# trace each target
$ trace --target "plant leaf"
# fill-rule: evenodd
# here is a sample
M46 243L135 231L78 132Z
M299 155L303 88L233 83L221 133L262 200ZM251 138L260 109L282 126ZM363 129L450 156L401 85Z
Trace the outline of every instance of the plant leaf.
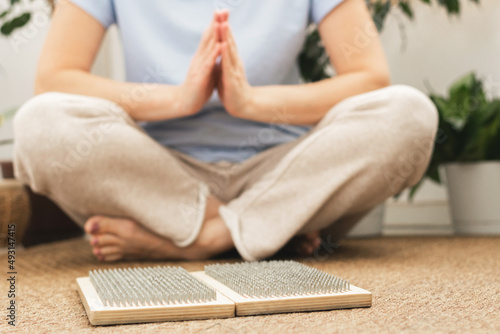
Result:
M377 1L377 2L371 5L372 13L372 18L376 26L378 31L380 31L383 29L383 25L386 18L386 17L390 11L391 5L391 1L387 1L384 3L380 2L382 1Z
M411 19L415 18L414 17L413 11L408 2L402 1L399 2L399 7L405 15Z
M31 17L31 13L28 12L20 15L11 20L6 22L1 26L0 31L3 35L8 36L15 30L22 27L28 23Z
M460 5L459 0L438 0L438 3L442 6L444 6L447 10L448 14L458 14L460 11Z
M0 19L6 16L10 11L10 9L8 9L6 10L0 14Z

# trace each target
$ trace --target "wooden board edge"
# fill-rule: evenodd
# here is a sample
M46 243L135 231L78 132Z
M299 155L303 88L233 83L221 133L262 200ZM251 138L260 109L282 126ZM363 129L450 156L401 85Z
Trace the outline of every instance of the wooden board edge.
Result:
M290 298L262 300L245 298L233 290L211 277L207 275L202 271L190 273L226 296L236 304L236 316L241 316L265 314L286 313L312 311L320 311L352 308L371 307L372 303L372 293L351 284L351 292L339 294L319 296L307 296L295 298Z
M216 304L197 305L191 308L185 305L178 307L156 308L148 308L126 309L114 308L110 310L100 310L93 308L89 301L90 292L86 291L91 284L88 277L79 277L77 281L79 295L88 317L89 321L92 325L107 325L137 323L143 323L169 321L202 320L235 317L235 303L221 293L217 291L217 297ZM174 311L179 311L179 315L172 315ZM195 314L190 314L193 309Z
M91 310L84 292L83 287L83 281L86 277L81 277L77 278L78 291L80 298L81 302L83 305L90 323L93 325L97 325L94 320L93 313Z

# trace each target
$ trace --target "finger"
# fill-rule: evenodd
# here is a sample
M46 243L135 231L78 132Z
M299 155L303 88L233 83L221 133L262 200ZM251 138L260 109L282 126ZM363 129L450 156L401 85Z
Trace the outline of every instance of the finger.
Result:
M229 49L228 44L227 42L223 42L222 44L221 42L221 69L222 73L221 77L224 77L225 72L226 73L231 73L231 72L233 68L231 57Z
M213 65L212 68L212 70L214 70L217 59L221 54L221 43L216 43L216 45L214 47L212 54L210 58L210 64Z
M215 28L215 40L219 43L223 41L222 30L221 25L222 24L218 23L214 26Z
M216 46L217 42L218 43L216 39L215 38L211 38L205 46L199 51L198 55L202 57L202 59L206 59L211 56L212 52Z
M223 37L228 49L228 55L227 59L229 60L229 65L234 66L241 66L241 64L234 39L233 35L232 34L231 29L228 23L225 23L221 24L222 28L221 27Z
M223 60L221 58L221 63L217 64L214 69L214 76L215 84L218 94L221 99L223 99L222 79L221 77L222 69L222 62Z
M230 27L227 23L226 32L227 39L226 37L226 39L228 43L230 53L234 64L238 64L239 62L239 57L234 36Z
M218 25L217 28L219 39L220 42L227 42L227 23L222 23Z
M218 35L217 37L216 32L218 28L219 22L218 24L217 19L215 15L213 20L212 20L210 24L204 32L202 36L202 38L199 45L199 51L201 51L207 48L208 44L213 40L217 41Z
M227 21L229 16L229 11L227 9L223 9L225 10L216 11L216 18L218 22L222 23Z
M221 51L221 47L220 43L214 43L214 44L211 50L211 53L203 56L203 60L200 64L202 65L199 69L200 73L204 76L208 76L212 73L216 63L217 57L220 55Z
M221 33L223 37L223 48L222 52L223 60L226 60L226 66L224 67L231 66L235 66L237 62L236 57L237 57L232 51L229 41L229 25L226 23L221 25Z

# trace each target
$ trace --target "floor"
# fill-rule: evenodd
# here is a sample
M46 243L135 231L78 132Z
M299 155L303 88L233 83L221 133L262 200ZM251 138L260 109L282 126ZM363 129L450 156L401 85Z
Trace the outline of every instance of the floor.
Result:
M16 330L26 333L52 332L141 333L175 331L187 333L193 332L212 333L332 333L336 332L377 333L461 332L500 333L500 238L486 237L384 237L371 239L347 240L337 248L324 249L318 258L298 259L310 265L348 279L354 284L373 293L373 304L372 308L246 317L199 321L171 322L99 327L91 327L77 293L75 278L87 275L89 269L116 267L142 266L168 264L164 262L123 262L110 265L99 263L92 256L84 239L77 239L33 247L18 251L16 258L17 279L16 283L18 312ZM174 263L191 271L202 270L204 265L215 261ZM0 261L4 278L8 270L6 254L1 254ZM11 329L2 315L0 326L0 333ZM0 295L7 295L8 286L2 278ZM2 310L7 306L6 298L2 297ZM236 259L219 259L218 261L233 261Z

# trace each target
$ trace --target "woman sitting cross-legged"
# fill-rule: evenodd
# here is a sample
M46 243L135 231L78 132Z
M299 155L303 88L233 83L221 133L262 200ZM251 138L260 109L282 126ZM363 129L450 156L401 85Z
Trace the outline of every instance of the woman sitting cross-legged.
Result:
M325 230L334 241L343 237L370 209L419 180L427 167L437 126L436 110L429 99L416 89L404 86L390 86L388 65L373 23L363 0L259 0L232 2L231 10L215 10L213 1L66 0L57 5L40 61L36 83L37 96L24 105L15 118L15 175L35 191L51 198L91 235L90 242L96 257L104 262L126 258L173 259L204 259L234 248L248 261L271 256L296 236L297 250L310 255L319 244L319 233ZM311 21L316 23L337 76L314 83L300 84L296 63ZM113 24L118 24L126 61L126 83L91 75L90 70L107 28ZM364 43L360 46L358 34L364 34Z

